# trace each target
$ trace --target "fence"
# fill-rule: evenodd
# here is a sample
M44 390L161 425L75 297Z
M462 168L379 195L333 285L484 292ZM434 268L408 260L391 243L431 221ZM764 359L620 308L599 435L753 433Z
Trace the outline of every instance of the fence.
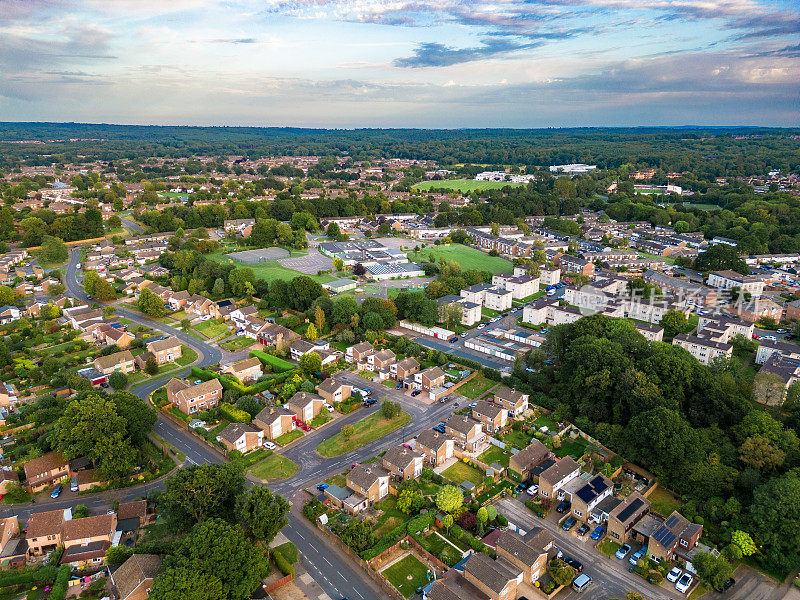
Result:
M264 586L263 587L264 591L268 593L273 591L287 584L293 580L293 576L290 574L284 577Z

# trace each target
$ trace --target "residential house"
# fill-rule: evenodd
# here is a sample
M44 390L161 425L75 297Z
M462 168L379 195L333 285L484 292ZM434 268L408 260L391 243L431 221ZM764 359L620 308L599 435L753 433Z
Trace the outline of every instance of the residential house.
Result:
M453 415L445 424L446 433L454 438L459 445L468 452L475 452L482 448L486 440L486 436L484 432L482 423L473 419L472 417L464 415Z
M222 386L217 378L197 384L191 384L187 382L173 378L166 384L167 396L169 401L183 412L188 415L203 411L217 406L222 396Z
M137 501L125 502L119 505L117 511L117 524L116 529L120 534L120 539L134 541L140 528L148 524L147 503L146 499Z
M636 524L646 515L650 512L650 501L639 493L635 491L628 496L614 509L610 512L606 526L609 537L618 543L622 544L628 541L630 533Z
M317 393L324 399L326 403L332 406L337 402L341 402L347 399L351 396L352 388L350 385L339 381L330 377L317 386Z
M61 454L56 452L51 452L40 457L25 462L23 467L26 477L28 490L33 493L37 493L49 487L54 485L70 474L69 464L66 462Z
M396 356L392 350L388 349L383 349L367 356L367 365L370 370L378 372L385 370L388 375L390 365L395 362Z
M251 358L245 359L229 365L222 372L229 373L235 376L242 383L257 381L263 374L262 362L256 357Z
M562 272L569 273L575 273L589 277L593 277L595 273L595 266L593 262L580 257L564 254L559 259L559 265Z
M368 464L358 464L346 475L346 484L354 493L355 498L348 498L345 502L350 508L351 512L359 512L386 497L389 492L389 474L382 467Z
M583 481L580 477L574 479L563 486L565 493L570 493L571 507L572 514L581 520L588 521L592 510L601 502L613 494L613 484L604 474L597 474L587 481Z
M454 454L455 439L450 435L430 429L425 429L417 436L416 443L416 448L423 456L425 461L434 466L440 465L452 458Z
M490 600L515 600L517 592L517 586L524 581L523 570L509 562L498 560L493 560L484 553L472 553L464 566L464 578L482 592L487 595Z
M486 308L501 312L511 309L514 297L513 292L499 287L492 287L484 291L484 299L483 303Z
M460 290L460 296L471 302L478 304L483 305L485 297L486 291L492 288L491 284L482 283L480 284L476 284Z
M159 555L147 554L134 554L129 558L117 569L110 573L109 590L113 595L114 600L147 600L155 578L161 570L162 559Z
M390 364L390 373L397 381L404 382L410 378L419 371L420 365L418 361L413 357L408 357L398 362Z
M243 423L230 423L219 434L220 441L229 452L235 450L245 453L253 450L262 446L263 442L264 431L252 425Z
M19 474L9 466L0 467L0 494L4 495L8 493L9 489L19 484ZM7 409L3 406L0 410L0 413Z
M126 374L135 371L135 362L132 353L128 350L123 351L96 358L93 363L95 368L103 374L109 375L115 371L119 371Z
M480 399L472 410L472 416L483 424L484 430L491 434L497 432L506 425L508 417L508 411L504 408L497 404L488 402Z
M527 410L528 406L529 395L510 388L506 386L502 386L494 392L494 400L496 404L507 410L510 416L520 416Z
M687 334L678 334L674 336L672 344L677 345L685 349L704 365L708 365L715 359L719 357L730 358L732 355L733 346L730 344L696 336Z
M111 546L116 534L117 518L116 514L112 513L65 521L63 538L64 552L61 558L61 564L67 564L73 567L98 565L104 562L106 552Z
M676 553L684 555L695 547L702 534L703 526L698 524L689 522L685 517L674 510L669 517L650 535L648 543L648 554L655 558L670 561Z
M325 400L320 396L316 394L307 392L296 392L287 403L287 408L294 412L298 420L306 422L310 421L322 411Z
M537 293L539 291L540 283L539 278L530 276L526 274L510 277L506 274L493 275L492 284L501 287L512 294L513 299L522 299Z
M403 445L399 445L388 448L382 459L383 467L391 474L401 479L418 479L422 471L424 458L422 454L410 449Z
M258 341L267 347L274 347L279 351L287 347L296 340L300 339L301 336L288 328L272 323L266 323L257 334Z
M28 521L25 536L28 546L28 555L32 557L38 557L46 555L61 545L63 541L64 525L67 519L71 519L71 509L59 509L48 511L32 513Z
M735 303L730 311L737 315L742 319L749 322L756 322L764 318L771 318L777 322L783 321L783 306L768 298L757 298L750 302Z
M759 341L759 346L756 352L755 363L761 365L765 364L772 355L777 353L782 356L794 359L800 359L800 346L780 340L772 341L763 339Z
M541 286L547 286L554 285L560 282L560 276L561 272L560 269L551 268L545 267L539 267L539 280Z
M443 322L447 320L452 306L458 307L454 310L459 310L461 314L460 323L467 327L471 327L480 321L482 317L481 304L473 302L465 298L454 295L447 295L436 299L439 312L439 322Z
M534 527L523 536L515 531L507 530L502 532L496 543L497 560L502 560L523 571L523 581L532 586L546 571L549 550L554 546L554 536L540 527Z
M20 529L17 515L13 515L5 518L0 519L0 570L21 568L26 564L28 546L24 537L20 537Z
M315 350L316 348L315 344L305 339L298 339L291 343L289 347L291 359L298 362L305 355Z
M287 432L292 431L295 427L295 412L281 407L266 407L259 412L253 419L253 424L263 430L267 439L274 440Z
M534 439L530 444L509 458L509 470L519 474L520 480L524 482L529 480L533 469L552 456L551 452L541 441Z
M361 342L359 343L347 348L345 355L347 362L359 364L366 363L369 355L376 353L373 345L368 342Z
M566 484L579 476L580 472L580 467L571 457L567 456L559 459L554 464L543 471L539 476L539 495L553 500L563 498L563 489Z
M743 275L731 270L711 272L706 283L711 287L720 290L730 290L737 287L741 292L749 293L752 297L757 297L762 295L765 285L764 278L754 275Z
M181 343L179 339L173 336L170 336L166 338L153 341L146 344L147 351L152 354L159 366L168 363L173 362L182 356Z
M442 369L438 367L431 367L423 371L415 373L414 376L415 387L418 389L429 392L434 389L443 385L446 375Z

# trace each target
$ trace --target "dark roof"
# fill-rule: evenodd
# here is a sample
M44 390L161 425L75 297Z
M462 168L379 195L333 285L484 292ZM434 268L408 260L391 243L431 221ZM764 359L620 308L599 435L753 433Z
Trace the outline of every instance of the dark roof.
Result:
M136 517L132 517L130 518L118 520L116 530L122 532L126 533L130 532L134 532L138 530L140 523L140 519Z
M104 556L106 551L111 545L109 541L105 540L101 540L82 545L74 545L66 548L61 559L62 564Z
M576 494L579 498L587 504L590 503L607 490L609 489L609 481L601 474L594 477L577 491Z
M615 516L621 522L626 522L635 512L641 508L644 504L643 500L636 498L632 501Z

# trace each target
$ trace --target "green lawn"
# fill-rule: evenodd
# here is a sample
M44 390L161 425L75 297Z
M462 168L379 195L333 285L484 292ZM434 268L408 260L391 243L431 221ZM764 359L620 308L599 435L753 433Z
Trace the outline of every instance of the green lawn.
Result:
M646 258L662 260L668 264L675 264L675 258L666 256L661 256L650 253L641 250L637 250L641 257Z
M609 557L613 556L620 547L620 544L608 538L604 538L601 542L597 544L596 549L602 553Z
M570 456L577 461L584 453L586 448L586 443L582 440L577 440L575 441L565 441L560 448L554 449L554 454L559 458Z
M203 321L193 326L194 329L208 338L215 338L224 333L228 330L227 324L223 320L211 320Z
M478 374L472 379L461 386L456 390L461 394L471 399L475 399L497 384L496 382L485 378L482 374Z
M382 571L382 574L404 597L409 598L416 592L417 587L423 586L428 583L428 568L413 555L409 555Z
M450 466L449 468L442 472L442 476L454 482L459 485L465 481L470 481L477 486L483 482L484 478L484 473L477 469L463 462L459 461Z
M343 488L346 486L346 479L342 474L338 474L332 476L325 480L325 484L326 483L330 485L336 485Z
M296 474L298 470L298 465L289 459L281 455L272 455L263 461L257 464L250 469L250 473L254 476L264 480L281 479L285 479Z
M298 429L293 430L285 433L275 439L276 443L282 446L284 446L299 438L303 436L302 430Z
M547 426L550 431L555 431L557 428L557 424L554 419L547 416L540 416L534 421L534 425L539 428Z
M253 339L246 336L239 336L230 341L220 344L221 347L231 352L235 352L241 350L250 346L257 342Z
M236 251L236 249L229 247L223 247L223 248L206 256L211 260L219 263L228 264L233 264L237 266L247 267L253 270L256 279L264 279L268 281L277 280L289 281L304 274L300 272L283 266L276 260L272 260L259 263L249 264L227 257L226 254ZM310 275L311 278L320 283L326 283L337 279L330 275Z
M648 498L651 503L651 510L667 518L673 511L678 509L684 503L673 497L671 493L663 488L659 487L652 492Z
M425 248L417 252L408 253L409 260L413 262L422 261L428 261L432 255L437 264L440 258L447 260L452 260L459 264L463 270L476 269L480 271L488 271L493 274L513 271L513 266L511 262L501 257L493 257L477 249L459 244Z
M182 350L182 354L180 358L176 359L176 363L181 366L186 366L194 362L199 357L196 351L190 347L185 345L180 346Z
M462 179L456 179L454 180L427 181L414 185L413 188L419 191L428 191L432 189L445 189L463 192L480 191L495 189L501 189L507 186L518 187L524 185L520 183L485 181L466 180Z
M330 412L329 414L326 409L311 420L308 424L313 427L318 427L324 424L333 419Z
M509 466L510 453L494 445L490 445L490 447L477 457L479 460L488 465L495 463L499 464L505 467Z
M317 452L324 457L335 457L354 450L383 436L410 422L411 416L403 411L399 416L390 420L384 419L380 412L376 412L354 424L354 433L349 439L345 439L341 432L322 442L317 448Z

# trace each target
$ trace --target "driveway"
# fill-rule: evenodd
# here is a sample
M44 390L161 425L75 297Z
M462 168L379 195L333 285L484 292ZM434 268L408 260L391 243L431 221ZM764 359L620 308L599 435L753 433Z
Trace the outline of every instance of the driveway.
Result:
M559 595L559 599L568 598L623 598L627 591L637 591L650 600L673 600L686 597L675 590L649 584L638 576L627 571L628 563L614 558L608 558L593 549L589 537L579 538L563 531L554 520L537 518L524 504L524 497L500 499L496 504L499 512L503 514L513 523L526 530L536 527L544 528L554 535L556 544L566 555L577 559L583 564L585 573L592 577L593 583L588 596L570 590Z

